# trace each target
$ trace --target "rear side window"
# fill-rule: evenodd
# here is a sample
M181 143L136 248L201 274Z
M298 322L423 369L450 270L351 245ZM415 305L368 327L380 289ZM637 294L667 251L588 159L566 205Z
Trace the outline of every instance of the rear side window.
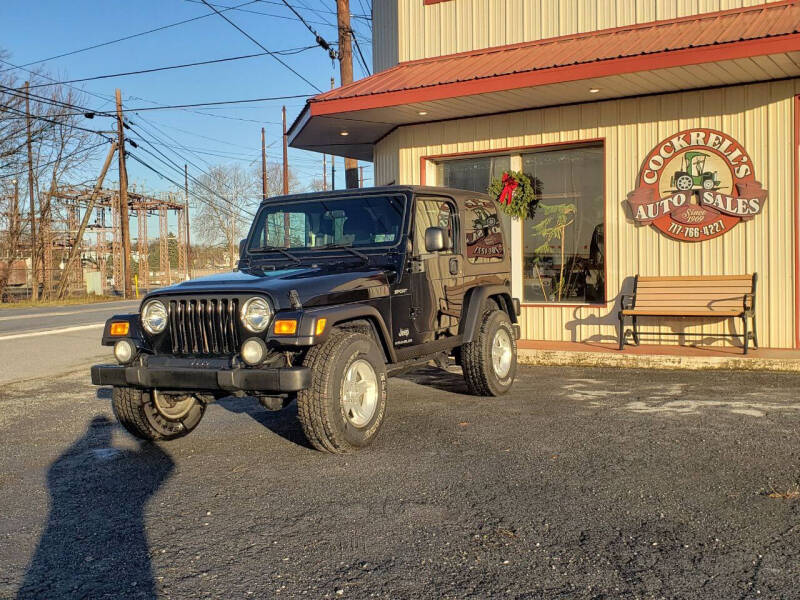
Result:
M489 263L503 261L505 253L505 242L497 203L481 198L475 198L465 201L465 222L463 226L465 233L466 257L472 263Z
M445 198L418 198L416 202L414 225L414 244L417 254L422 254L426 252L424 238L425 230L430 227L438 227L442 228L450 241L450 248L442 253L452 254L457 241L456 236L455 215L453 207Z

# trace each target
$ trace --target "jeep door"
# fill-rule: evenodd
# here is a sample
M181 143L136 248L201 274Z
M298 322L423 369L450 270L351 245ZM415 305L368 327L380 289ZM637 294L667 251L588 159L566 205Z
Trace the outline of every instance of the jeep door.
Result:
M457 211L454 202L448 197L418 196L415 203L413 227L412 231L413 255L410 262L411 304L411 324L414 331L414 337L420 344L435 340L438 335L447 332L456 333L461 313L462 296L460 292L462 273L462 261L459 244ZM425 245L425 230L430 227L440 227L445 231L449 246L440 252L427 252Z

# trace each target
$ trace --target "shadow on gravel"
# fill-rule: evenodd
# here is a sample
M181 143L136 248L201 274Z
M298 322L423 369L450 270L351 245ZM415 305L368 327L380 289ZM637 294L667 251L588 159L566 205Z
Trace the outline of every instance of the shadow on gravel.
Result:
M438 367L426 366L399 375L399 378L411 382L424 386L458 394L469 394L468 388L461 372L453 372L444 370Z
M46 526L18 594L19 599L70 597L79 598L133 598L146 600L157 597L142 513L148 500L167 479L174 467L173 460L155 444L142 444L137 450L121 450L111 446L112 424L106 417L95 417L83 435L49 467L47 479L51 500L51 507Z
M273 411L263 408L255 398L249 397L240 398L234 397L227 397L217 401L216 404L228 411L237 414L246 414L258 423L277 435L293 443L306 448L313 449L307 440L302 430L297 414L297 406L295 400L281 411Z

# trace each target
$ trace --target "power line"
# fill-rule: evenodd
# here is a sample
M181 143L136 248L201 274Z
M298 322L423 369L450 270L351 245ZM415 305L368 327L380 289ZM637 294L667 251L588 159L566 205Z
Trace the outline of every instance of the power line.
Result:
M327 51L331 60L335 60L336 56L336 51L332 48L330 43L325 40L320 34L309 25L303 17L293 6L289 4L287 0L282 0L284 5L290 9L307 29L313 34L318 45L322 48Z
M71 153L46 163L37 166L38 170L52 165L58 162L62 162L68 159L83 153L87 153L101 146L107 145L105 141L92 146L79 149ZM15 177L27 173L27 169L22 169L24 170L11 174L4 174L4 177Z
M355 43L358 54L361 60L362 65L365 70L366 74L370 77L371 73L363 54L357 37L354 30L351 27L350 32Z
M336 12L332 10L326 10L322 8L314 8L306 6L306 8L310 11L316 14L323 15L323 14L336 15ZM367 15L365 10L365 14L351 14L351 16L364 20L371 21L372 17ZM281 2L274 0L258 0L264 4L281 5ZM362 11L363 9L363 3L362 5Z
M15 68L23 68L28 66L45 62L95 49L160 31L202 19L212 16L214 12L202 15L141 32L79 49L24 64L20 66L15 66ZM254 3L259 0L250 0L234 7L226 7L223 12L229 10L235 10ZM0 73L9 70L4 68ZM214 9L215 12L219 12Z
M82 131L99 135L110 141L112 140L103 132L82 127L74 124L69 124L69 127L75 129ZM54 120L44 116L31 114L30 117L31 118L51 123L57 125L65 125L65 122ZM28 116L25 112L11 107L4 107L4 110L9 110L22 117Z
M131 112L178 109L204 107L260 102L277 101L291 99L308 98L305 94L292 95L269 97L250 99L242 99L222 101L215 101L185 104L167 105L162 104L158 106L150 107L144 107L126 108L126 111ZM67 103L52 99L39 95L31 94L31 98L34 98L41 102L50 104L64 108L79 109L79 113L69 113L72 115L87 115L87 113L94 115L99 114L103 116L112 116L111 112L95 111L89 108L83 107L73 103ZM15 88L11 88L0 84L0 88L5 89L7 93L15 96L25 98L24 94Z
M322 90L315 85L305 77L284 61L269 50L249 34L210 4L205 0L200 0L206 5L213 9L217 14L235 28L246 37L266 52L286 68L308 84L318 92L322 94Z
M127 152L127 156L167 181L171 183L180 189L183 187L178 183L176 181L141 159L131 152ZM229 216L233 217L242 216L242 215L226 208L217 206L190 190L189 193L198 200L216 209L222 208ZM249 210L245 212L254 216Z
M30 86L31 89L56 85L67 85L73 83L90 81L149 73L214 64L240 60L268 55L265 52L257 53L232 57L160 67L124 72L87 77L63 81L58 81L51 83L46 83ZM317 46L304 46L306 47L295 48L279 51L275 51L275 54L286 55L296 54L302 51L309 50Z

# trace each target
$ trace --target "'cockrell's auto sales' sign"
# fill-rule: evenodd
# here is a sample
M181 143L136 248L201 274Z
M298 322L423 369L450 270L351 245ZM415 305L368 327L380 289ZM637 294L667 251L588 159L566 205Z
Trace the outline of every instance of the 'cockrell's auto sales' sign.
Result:
M755 179L753 163L747 153L737 141L722 132L706 129L694 129L681 132L664 140L655 147L643 163L636 190L627 195L634 220L641 225L650 224L670 237L684 241L702 241L722 235L743 220L750 220L763 210L767 193Z

